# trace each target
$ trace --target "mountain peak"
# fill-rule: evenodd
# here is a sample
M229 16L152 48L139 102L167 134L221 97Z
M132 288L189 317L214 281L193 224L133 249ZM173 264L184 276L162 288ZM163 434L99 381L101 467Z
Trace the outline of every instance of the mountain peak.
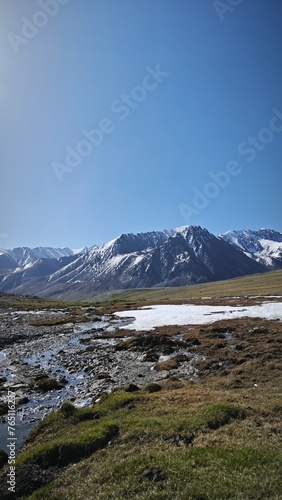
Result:
M172 230L165 230L163 231L154 231L143 233L124 233L120 235L116 238L105 244L101 247L108 256L128 254L135 252L143 251L149 248L154 248L162 243L168 239L170 235L175 232Z

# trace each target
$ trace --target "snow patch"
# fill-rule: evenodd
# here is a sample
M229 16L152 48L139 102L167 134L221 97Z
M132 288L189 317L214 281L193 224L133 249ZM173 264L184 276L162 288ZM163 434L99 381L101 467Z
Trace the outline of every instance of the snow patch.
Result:
M123 327L124 329L141 331L144 330L151 330L156 327L178 325L201 324L210 324L219 320L232 319L245 317L260 318L271 320L282 320L282 302L273 303L271 302L265 302L259 305L244 307L222 306L188 305L157 305L136 310L115 312L115 314L121 318L130 317L134 318L132 323Z

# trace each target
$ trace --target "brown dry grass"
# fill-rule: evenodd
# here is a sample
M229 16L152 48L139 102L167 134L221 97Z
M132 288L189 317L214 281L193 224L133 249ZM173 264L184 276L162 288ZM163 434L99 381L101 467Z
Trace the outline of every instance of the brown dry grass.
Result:
M248 318L218 321L210 325L205 325L161 327L155 329L153 334L171 337L179 333L183 333L183 346L188 347L190 351L196 353L203 358L196 363L200 379L205 380L213 378L220 379L222 384L231 384L238 387L260 383L274 382L282 379L281 363L282 349L282 322Z
M155 370L160 371L167 371L171 370L176 369L179 367L179 363L175 360L173 359L171 359L169 360L157 362L155 366Z

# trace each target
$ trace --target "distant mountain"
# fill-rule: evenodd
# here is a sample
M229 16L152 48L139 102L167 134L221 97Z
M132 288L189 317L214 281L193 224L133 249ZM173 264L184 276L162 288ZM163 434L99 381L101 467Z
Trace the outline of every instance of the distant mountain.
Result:
M10 251L10 258L17 259L18 265L0 276L0 290L6 292L36 294L43 297L74 298L86 298L107 290L164 286L177 286L231 278L251 274L264 272L268 270L267 264L259 262L247 255L243 249L228 241L226 234L219 237L198 226L185 226L177 229L135 234L123 234L99 247L93 247L76 256L70 249L44 249L51 257L35 259L26 265L27 260L34 257L24 249L17 249ZM66 256L55 259L56 252L70 253Z
M29 264L43 258L48 259L58 259L62 257L69 256L74 254L72 250L68 247L62 248L41 247L33 248L33 249L26 247L19 247L7 251L10 255L20 266Z
M13 249L9 250L0 249L0 258L2 254L3 255L10 256L19 266L23 266L34 262L39 259L59 259L63 257L67 257L71 256L85 253L89 251L89 247L84 247L80 249L71 249L68 247L59 248L47 247L38 247L34 248L24 247L18 247Z
M3 272L7 271L8 272L12 270L17 268L18 264L17 263L7 252L8 251L2 250L0 248L0 274Z
M221 235L223 239L245 253L249 257L266 266L270 269L282 269L282 234L276 231L268 229L261 229L256 231L251 230L229 231Z
M0 249L0 289L4 292L20 288L34 288L36 292L39 286L40 289L45 278L51 275L74 260L80 255L88 251L87 246L78 250L73 250L67 247L62 248L42 247L31 248L27 247L18 247L10 250Z
M56 272L59 268L67 266L71 261L76 260L76 256L71 256L67 257L63 257L59 259L39 259L29 264L20 267L16 267L12 272L6 272L0 276L0 290L4 292L10 292L14 289L16 293L22 293L23 289L29 290L34 289L36 294L42 287L42 284L47 280L49 276Z

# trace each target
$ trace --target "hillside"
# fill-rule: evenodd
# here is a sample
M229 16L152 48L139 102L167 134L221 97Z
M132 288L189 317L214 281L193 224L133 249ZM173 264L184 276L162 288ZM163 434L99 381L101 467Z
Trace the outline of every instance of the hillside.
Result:
M203 299L206 301L209 299L248 296L262 296L273 295L282 296L282 269L276 271L228 280L183 287L174 287L136 290L118 291L97 295L92 299L98 302L111 302L115 301L124 304L136 303L145 301L153 303L172 302L186 301L192 299Z

